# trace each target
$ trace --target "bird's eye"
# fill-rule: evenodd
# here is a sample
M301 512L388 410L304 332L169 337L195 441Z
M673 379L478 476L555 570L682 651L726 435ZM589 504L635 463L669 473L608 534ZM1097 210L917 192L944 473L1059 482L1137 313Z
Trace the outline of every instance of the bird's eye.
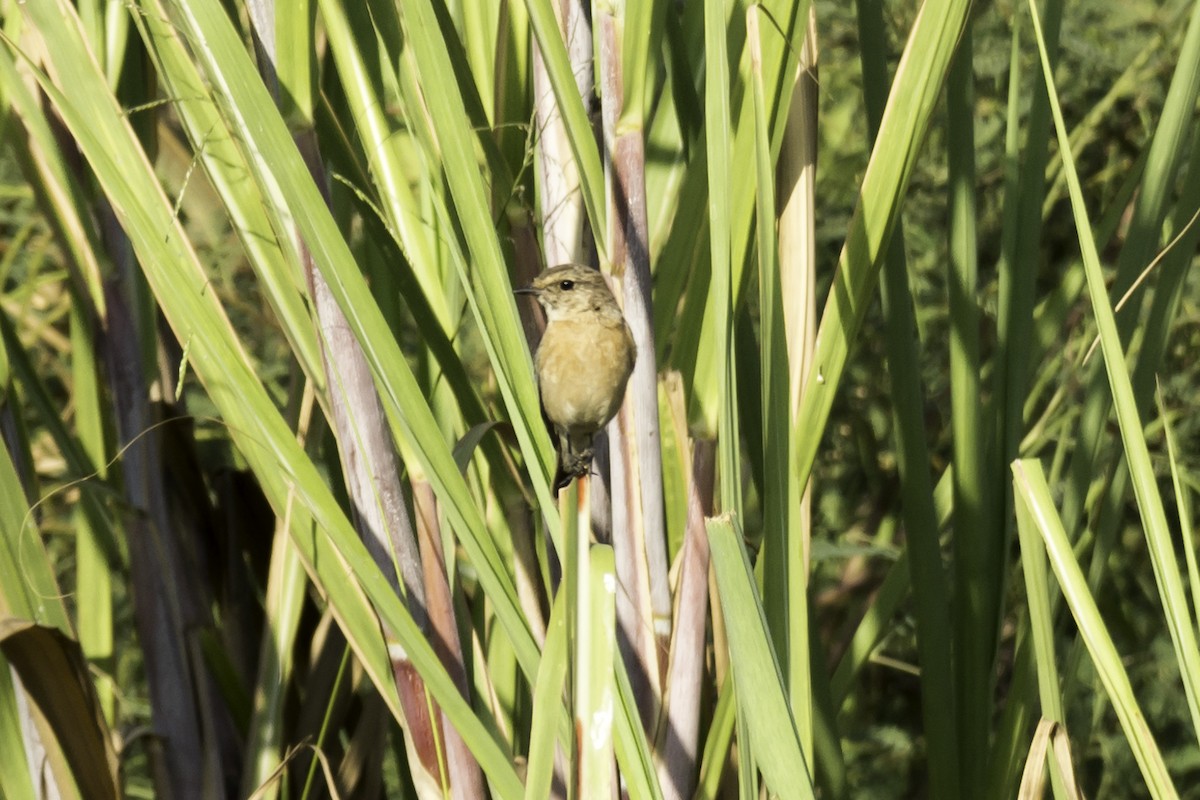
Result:
M568 291L573 289L575 284L573 280L564 280L559 283L560 289L564 291Z

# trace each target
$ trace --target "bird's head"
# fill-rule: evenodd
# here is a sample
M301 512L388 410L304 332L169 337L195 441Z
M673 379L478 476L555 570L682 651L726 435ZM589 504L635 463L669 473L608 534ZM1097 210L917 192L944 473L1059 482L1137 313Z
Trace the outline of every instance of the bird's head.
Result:
M620 314L620 309L603 276L598 270L576 264L566 264L549 269L539 274L529 286L515 290L516 294L527 294L535 296L546 312L548 323L563 319L576 319L597 313L603 315Z

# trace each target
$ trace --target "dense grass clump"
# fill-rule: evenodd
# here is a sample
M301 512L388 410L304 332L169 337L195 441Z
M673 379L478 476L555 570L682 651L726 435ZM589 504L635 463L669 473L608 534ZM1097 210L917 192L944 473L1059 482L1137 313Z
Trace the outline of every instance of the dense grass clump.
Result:
M1195 125L1200 69L1200 2L804 2L360 2L0 0L0 438L0 720L0 797L610 797L939 798L1195 796L1200 772L1200 575L1193 536L1200 336L1200 156ZM621 411L598 442L595 472L558 495L531 359L545 320L512 289L569 260L601 269L621 304L640 353Z

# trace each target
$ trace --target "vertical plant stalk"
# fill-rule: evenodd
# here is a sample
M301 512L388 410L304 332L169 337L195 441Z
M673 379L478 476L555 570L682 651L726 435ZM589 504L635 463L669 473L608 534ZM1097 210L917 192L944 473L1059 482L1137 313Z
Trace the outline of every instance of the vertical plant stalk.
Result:
M587 263L584 244L587 221L580 185L580 175L567 135L566 128L549 79L540 46L534 39L532 65L543 251L546 267L567 263ZM592 31L580 0L567 0L554 5L560 29L563 34L577 87L585 108L590 108L593 96L592 47Z
M627 421L619 441L624 450L628 495L626 533L630 538L626 543L615 541L619 527L614 523L614 551L627 547L632 561L618 555L620 585L626 588L644 582L649 592L649 617L632 613L625 590L618 593L622 634L637 655L631 665L629 651L623 650L631 670L645 672L646 685L639 687L639 676L631 675L644 726L652 733L662 696L659 689L670 641L671 607L664 523L661 447L658 416L658 389L655 347L651 313L651 288L645 184L645 155L640 108L625 109L626 82L644 80L644 76L623 74L624 19L606 7L597 12L605 148L609 186L609 252L621 292L624 314L633 335L638 354L620 416ZM639 575L624 572L626 566L635 567Z
M638 465L628 443L633 437L628 407L624 405L607 428L610 440L618 445L610 448L612 526L611 533L618 586L617 607L618 645L645 732L652 733L661 700L660 679L652 626L649 582L644 555L644 534L638 513Z
M465 700L471 700L462 647L455 618L452 595L443 550L443 540L438 519L436 497L430 484L425 481L415 481L412 485L418 532L431 628L431 644ZM438 717L446 749L447 770L452 796L455 800L487 797L480 767L458 733L443 713Z
M355 527L372 558L398 596L404 598L413 620L428 634L421 556L402 492L399 467L389 427L364 354L320 270L315 265L310 249L294 232L318 326L321 358L330 394L329 405ZM390 631L385 631L394 678L405 717L409 759L416 787L432 794L439 794L443 774L439 766L441 750L422 679ZM279 103L279 82L276 73L275 9L273 0L253 0L250 6L265 84ZM309 128L295 135L296 143L327 205L331 204L330 190L313 129Z
M742 512L740 436L737 395L735 389L736 364L733 346L733 293L731 235L731 180L729 163L732 150L731 131L729 56L726 36L728 23L725 4L716 0L704 0L704 71L705 159L708 180L707 201L709 224L710 285L705 301L704 323L701 333L701 349L706 335L715 339L710 348L717 362L711 370L718 387L715 393L706 386L696 393L697 398L715 396L717 401L702 409L705 434L716 432L720 486L719 509L727 519ZM731 766L736 764L739 786L745 788L746 780L754 776L754 746L746 732L745 716L740 711L726 715L720 728L715 724L706 744L699 791L707 793L721 768L707 766L727 754ZM732 630L726 623L722 603L713 603L714 640L719 642L716 677L731 698L734 694L727 636ZM737 755L728 749L727 728L731 732L737 722ZM709 594L721 598L714 569Z
M133 588L134 618L145 661L154 731L161 745L165 770L159 773L159 791L184 800L203 797L202 786L218 784L219 765L211 763L203 737L194 676L191 672L186 638L185 603L179 593L188 591L196 570L184 567L168 508L161 443L150 408L139 340L129 301L123 296L119 284L111 281L106 286L107 325L105 344L120 444L123 449L123 476L131 512L126 531ZM133 276L132 253L127 251L123 259L127 278ZM124 241L113 220L114 236Z
M545 645L546 623L540 606L542 587L551 599L553 595L552 581L544 581L539 569L538 546L535 537L545 535L536 529L527 507L511 506L507 511L514 557L514 577L521 606L529 622L534 637L540 647ZM517 304L523 331L531 354L535 354L546 326L545 314L535 298L528 297ZM522 258L519 243L515 277L517 286L528 286L536 275L536 257ZM522 238L526 240L529 254L536 256L536 249L531 229L525 228ZM552 554L550 560L561 559L562 553ZM597 441L597 452L608 448ZM558 569L559 561L553 568Z
M680 552L671 646L664 684L663 703L654 740L657 773L664 800L684 800L693 796L699 771L699 724L706 644L706 624L709 601L709 578L710 552L704 519L712 514L716 443L710 439L701 439L694 442L688 491L687 524L684 542Z
M370 555L398 596L404 597L410 614L424 632L428 632L421 563L399 480L399 468L386 419L365 359L342 313L306 247L301 254L317 320L320 329L321 356L331 394L330 405L343 472L352 506L352 520ZM434 776L438 775L438 749L423 684L402 647L385 631L395 681L415 753L409 752L411 764ZM297 143L318 180L324 171L317 161L312 132L297 137ZM420 787L419 772L414 771L414 779Z

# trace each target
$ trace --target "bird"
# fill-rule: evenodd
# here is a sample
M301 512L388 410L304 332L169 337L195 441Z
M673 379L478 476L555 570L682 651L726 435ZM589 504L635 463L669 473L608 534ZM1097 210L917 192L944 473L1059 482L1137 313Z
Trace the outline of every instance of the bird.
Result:
M535 355L535 369L544 418L557 440L557 464L553 487L556 494L574 478L588 474L592 460L595 434L611 420L620 407L638 351L619 304L599 271L586 266L566 263L543 271L526 287L515 290L516 294L533 295L546 313L547 325Z

